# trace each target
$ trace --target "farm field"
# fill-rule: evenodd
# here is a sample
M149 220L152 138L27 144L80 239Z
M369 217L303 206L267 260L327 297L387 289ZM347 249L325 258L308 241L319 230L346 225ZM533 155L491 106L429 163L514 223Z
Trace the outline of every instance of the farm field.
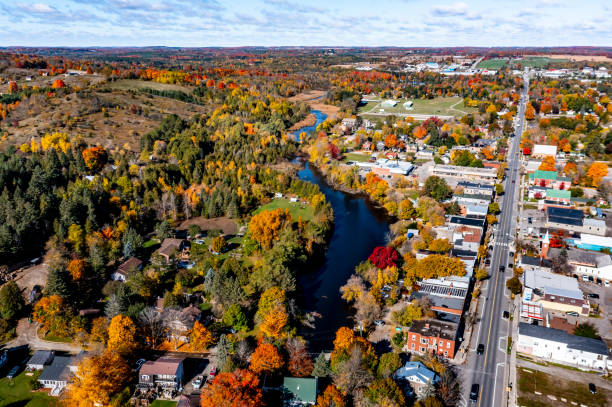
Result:
M407 115L430 115L453 116L461 116L468 113L476 112L477 110L473 108L467 108L463 106L463 99L460 97L441 97L432 99L399 99L394 107L380 107L381 101L376 101L366 102L366 104L358 108L359 114L363 115L372 114L373 116L382 115L400 114ZM402 104L409 100L413 102L413 106L412 110L405 109ZM384 109L384 112L380 112L380 109Z
M284 209L288 209L294 221L300 217L304 220L312 220L314 215L312 207L309 205L304 205L298 202L292 203L288 199L282 198L277 198L265 205L264 205L257 209L254 213L255 214L268 210L272 210L280 208Z
M478 68L485 69L495 69L493 70L501 69L510 65L515 68L520 64L522 67L543 68L552 63L563 63L568 61L568 59L553 58L534 56L528 56L521 59L513 59L511 62L506 59L498 59L498 58L483 60L478 64Z
M343 161L346 162L350 161L357 162L365 162L369 161L370 157L370 155L363 154L359 153L345 153L344 156Z
M151 407L175 407L177 404L177 402L165 400L158 400L160 399L156 400L151 404Z

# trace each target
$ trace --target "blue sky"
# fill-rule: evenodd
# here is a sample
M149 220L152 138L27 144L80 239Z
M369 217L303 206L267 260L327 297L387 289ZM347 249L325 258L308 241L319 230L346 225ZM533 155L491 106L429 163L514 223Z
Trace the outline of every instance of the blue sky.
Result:
M489 1L397 0L189 0L0 0L0 46L142 46L153 45L176 46L404 46L548 46L581 45L612 46L612 3L602 0L497 0Z

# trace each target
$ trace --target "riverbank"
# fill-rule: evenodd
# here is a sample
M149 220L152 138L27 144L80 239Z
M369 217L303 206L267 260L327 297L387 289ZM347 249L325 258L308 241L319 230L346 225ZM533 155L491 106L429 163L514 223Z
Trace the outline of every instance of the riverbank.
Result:
M315 126L316 122L317 122L317 118L314 113L310 113L307 117L296 123L291 127L287 130L290 131L297 131L305 127L308 127Z
M288 100L295 102L304 102L308 104L313 110L319 110L324 114L329 117L336 117L340 109L336 106L330 105L323 103L323 99L328 91L320 90L310 90L296 95L289 98Z

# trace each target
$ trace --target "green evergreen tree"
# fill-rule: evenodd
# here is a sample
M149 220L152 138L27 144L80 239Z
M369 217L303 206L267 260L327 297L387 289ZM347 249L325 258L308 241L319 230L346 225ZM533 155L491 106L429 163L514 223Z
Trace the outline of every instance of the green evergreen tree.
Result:
M18 316L24 307L24 300L20 289L15 282L11 280L0 289L0 316L5 319L12 320Z

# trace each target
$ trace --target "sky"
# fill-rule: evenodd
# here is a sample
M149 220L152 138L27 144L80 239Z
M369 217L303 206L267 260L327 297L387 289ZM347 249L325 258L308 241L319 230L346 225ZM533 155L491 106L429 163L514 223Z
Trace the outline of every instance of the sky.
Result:
M604 0L492 0L462 1L425 0L56 0L0 0L0 46L166 46L189 47L228 46L389 46L416 47L481 46L612 46L612 2Z

